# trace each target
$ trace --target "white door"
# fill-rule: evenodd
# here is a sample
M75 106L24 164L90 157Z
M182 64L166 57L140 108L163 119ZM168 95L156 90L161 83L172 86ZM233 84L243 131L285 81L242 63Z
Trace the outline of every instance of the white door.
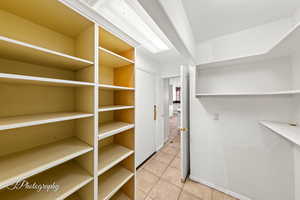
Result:
M189 74L188 70L189 70L187 66L181 66L181 100L181 117L180 124L181 144L181 177L183 182L187 177L189 173L190 166L190 162L189 141Z
M136 71L136 113L135 111L136 116L136 120L135 124L136 124L135 130L136 136L136 166L139 166L141 164L155 152L155 133L156 135L155 128L154 112L155 100L155 76L151 73L138 69Z

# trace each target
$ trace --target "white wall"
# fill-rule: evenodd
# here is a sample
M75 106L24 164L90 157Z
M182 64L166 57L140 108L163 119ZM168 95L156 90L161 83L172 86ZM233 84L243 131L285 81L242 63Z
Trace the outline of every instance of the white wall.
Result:
M160 68L161 64L159 63L149 55L146 54L142 49L138 48L136 50L136 68L144 70L148 72L152 72L156 78L155 86L156 88L156 94L157 113L158 119L156 122L156 133L155 137L156 143L156 149L157 149L161 148L164 143L164 124L162 119L160 119L163 112L163 107L161 99L163 98L161 95L161 89L163 86L160 76L161 76ZM135 83L138 84L144 84L142 83Z
M300 200L300 148L258 124L260 120L280 121L285 122L296 121L300 124L300 96L244 97L235 97L195 98L195 90L206 92L249 92L294 89L300 89L300 56L294 56L293 59L280 59L241 66L228 67L223 69L207 69L198 74L201 79L196 87L196 68L191 68L191 105L190 109L191 147L191 178L223 190L242 199L263 200ZM298 21L297 15L292 19L283 19L279 21L210 40L198 45L198 63L245 56L264 52L272 46ZM215 120L216 114L220 119Z

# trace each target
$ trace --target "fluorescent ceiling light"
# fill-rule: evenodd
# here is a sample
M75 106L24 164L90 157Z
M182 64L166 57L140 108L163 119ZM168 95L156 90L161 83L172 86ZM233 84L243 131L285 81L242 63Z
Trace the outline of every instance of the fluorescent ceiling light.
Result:
M149 17L144 10L141 12L142 7L137 5L133 0L125 1L127 0L99 0L89 4L97 11L97 12L119 28L127 34L133 38L152 53L156 53L168 50L170 49L170 42L166 41L166 37L162 36L162 33L154 22L149 26ZM156 27L153 29L154 24ZM132 3L136 5L134 5L133 7ZM147 21L148 23L144 22ZM148 20L142 20L147 19Z

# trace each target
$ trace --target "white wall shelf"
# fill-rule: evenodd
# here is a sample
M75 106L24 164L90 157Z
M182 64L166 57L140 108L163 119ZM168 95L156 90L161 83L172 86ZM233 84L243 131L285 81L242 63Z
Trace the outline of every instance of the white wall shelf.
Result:
M99 187L99 200L106 200L110 199L113 195L117 193L121 187L127 183L134 175L133 173L122 167L118 166L116 167L115 167L101 176L99 181L102 186L103 187Z
M99 112L113 111L117 110L132 109L135 107L133 106L117 105L114 105L110 106L102 106L99 108Z
M293 143L300 146L300 130L299 126L293 126L289 124L285 123L275 122L264 121L260 121L260 124L266 127L276 133Z
M10 185L15 183L19 180L25 179L53 167L84 154L93 150L93 148L81 141L75 138L69 138L60 141L37 147L27 150L20 152L14 153L0 158L0 171L5 172L0 174L0 190ZM11 167L13 166L19 166L17 167Z
M136 90L134 88L126 87L118 86L103 84L98 84L98 86L100 89L107 90L128 90L132 91Z
M201 63L197 66L200 68L204 68L217 67L229 66L243 64L270 59L278 57L282 57L290 55L294 50L298 48L298 46L300 39L300 24L297 24L288 32L273 46L269 49L265 51L258 52L257 54L250 55L243 57L232 58L223 60L213 61L214 62Z
M25 127L38 125L52 123L62 121L72 120L77 119L91 117L93 116L93 114L76 112L65 112L61 113L54 113L42 114L32 115L18 116L14 117L0 118L0 130L5 130L9 129Z
M53 181L60 186L59 190L55 192L51 190L51 191L47 192L46 190L39 191L41 192L36 192L36 190L25 191L21 190L17 190L14 192L7 191L1 194L3 198L13 200L35 200L50 199L63 200L93 180L93 177L80 167L74 162L68 162L58 166L40 174L33 178L28 181L33 182L37 181L38 183L49 184L54 184L50 181ZM48 178L51 177L51 179Z
M106 123L100 124L99 128L99 132L98 139L101 140L114 135L130 129L134 128L134 124L127 123L123 122L108 122Z
M270 92L252 93L248 92L250 93L199 93L195 95L198 97L215 97L238 96L265 96L282 95L289 95L300 94L300 90L290 90L288 91Z
M8 59L18 60L19 61L31 63L48 66L53 67L58 67L66 69L76 70L84 68L93 65L93 62L83 59L58 52L19 41L12 39L6 37L0 36L0 57Z
M89 86L94 86L95 84L93 83L78 81L63 80L59 79L46 78L31 76L20 75L12 74L0 73L0 82L7 83L29 84L37 85L56 86L78 87Z
M120 145L115 144L111 144L109 145L104 146L106 147L101 148L98 161L98 175L100 175L102 174L122 161L134 153L134 151Z

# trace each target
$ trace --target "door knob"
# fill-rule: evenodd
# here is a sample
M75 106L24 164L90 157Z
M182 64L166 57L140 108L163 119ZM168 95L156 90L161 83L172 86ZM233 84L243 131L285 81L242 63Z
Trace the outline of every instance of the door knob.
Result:
M186 128L179 128L179 131L186 132L184 131L188 131L188 129Z

